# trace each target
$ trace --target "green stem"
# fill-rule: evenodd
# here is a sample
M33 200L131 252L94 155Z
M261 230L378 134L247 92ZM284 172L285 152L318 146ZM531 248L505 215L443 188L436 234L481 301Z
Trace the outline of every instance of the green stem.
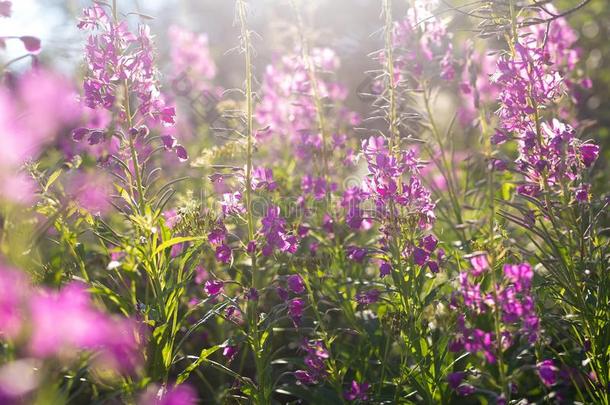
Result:
M330 185L329 154L329 136L324 111L324 107L320 95L319 86L315 64L311 58L309 44L304 29L302 18L298 8L294 0L291 1L296 14L297 24L300 40L301 50L301 57L306 68L310 83L318 127L320 131L322 139L322 165L323 177L327 186ZM326 194L327 202L330 203L331 195L329 187L326 187Z
M244 0L238 0L237 4L243 50L244 52L246 81L245 85L246 109L246 133L247 147L245 186L245 200L249 242L254 240L255 234L255 222L252 207L252 162L254 137L253 130L253 101L252 78L252 62L250 33L247 27L246 5ZM256 300L249 300L248 305L248 316L250 332L250 338L255 362L257 385L256 402L261 405L268 403L268 394L266 385L265 366L263 357L263 348L260 341L260 333L258 329L258 313ZM259 289L259 277L256 264L256 252L250 253L251 263L251 287L257 290Z
M396 84L394 80L394 76L393 39L392 35L394 26L394 23L392 17L392 0L383 0L383 10L385 18L385 50L386 72L388 83L387 89L388 91L388 119L390 133L389 146L390 153L399 145L399 136L397 110Z

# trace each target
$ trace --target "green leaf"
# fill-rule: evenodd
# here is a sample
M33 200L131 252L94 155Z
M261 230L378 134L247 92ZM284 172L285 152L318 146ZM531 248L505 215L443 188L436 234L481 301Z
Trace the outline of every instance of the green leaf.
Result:
M164 242L158 246L154 252L154 256L160 253L164 250L170 247L181 243L193 241L198 240L202 240L206 238L202 236L197 236L199 237L179 237L173 238Z
M58 179L62 172L62 169L60 168L53 172L49 177L44 188L45 193L51 185Z
M204 362L207 358L221 348L217 345L210 348L204 349L201 352L198 358L192 363L181 373L177 376L176 384L180 384L187 380L191 373Z

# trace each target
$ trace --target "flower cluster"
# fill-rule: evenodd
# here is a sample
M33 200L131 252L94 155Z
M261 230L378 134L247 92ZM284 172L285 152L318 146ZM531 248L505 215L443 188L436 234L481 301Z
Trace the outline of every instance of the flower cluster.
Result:
M298 241L296 236L288 233L285 227L286 223L285 219L280 216L280 207L271 205L268 209L265 217L263 217L261 221L262 225L260 232L265 242L262 251L263 255L270 256L276 248L282 252L295 253L298 247Z
M302 349L306 351L306 355L304 360L307 370L297 370L294 374L298 381L303 384L316 384L324 378L328 374L327 367L327 361L329 357L329 353L324 344L320 341L311 340L304 342Z
M209 90L209 81L215 77L217 70L216 66L210 52L207 34L198 34L187 30L173 24L169 29L169 38L172 42L171 53L170 55L173 69L172 74L173 81L185 80L199 92Z
M435 221L434 209L435 205L431 198L431 194L422 183L418 175L419 171L418 162L414 151L410 150L392 155L386 145L385 137L370 137L362 143L362 150L367 162L369 174L366 180L364 191L375 202L377 214L381 220L390 220L398 217L398 207L406 210L407 214L416 218L416 223L420 229L428 229Z
M455 61L453 55L452 34L447 31L446 23L434 14L433 10L436 5L436 1L416 1L413 7L409 9L405 18L401 21L396 22L392 34L394 63L396 72L395 82L400 82L408 79L410 75L416 79L421 79L424 73L434 66L440 66L439 76L445 80L452 80L455 76Z
M269 128L264 132L259 132L260 136L274 136L290 142L296 156L303 162L307 162L314 154L319 154L322 148L322 136L318 121L313 88L307 64L299 53L280 56L274 63L266 67L261 90L262 97L256 109L256 119L259 124ZM347 90L339 83L322 77L318 74L316 78L318 96L327 105L340 104L347 96ZM332 48L313 48L309 58L318 73L328 73L336 71L341 63ZM339 128L359 122L357 114L341 107L333 116L327 117L329 128ZM334 146L340 149L346 149L341 137L337 132L334 136Z
M546 107L551 104L565 92L565 79L555 67L550 54L535 37L525 37L514 43L515 55L502 57L498 62L496 71L492 76L492 80L500 89L499 99L500 107L497 112L501 123L494 137L494 142L500 144L511 138L517 139L520 155L516 162L518 170L524 174L526 182L518 188L519 193L536 196L544 189L559 190L574 184L574 195L578 201L586 201L589 197L580 184L583 170L591 165L597 157L598 151L597 146L589 143L583 143L577 138L575 129L555 118L549 122L542 119L541 115ZM555 53L560 53L560 44L554 43Z
M86 49L86 60L88 67L88 75L85 79L84 84L86 105L94 109L100 107L110 110L114 108L118 97L124 97L123 91L128 91L136 96L138 100L138 111L143 116L157 116L167 123L173 124L173 115L163 104L158 87L154 63L152 40L149 27L141 24L135 34L130 31L126 21L117 22L110 16L102 5L97 4L84 10L83 15L78 25L80 29L89 30L93 32L89 37Z
M495 364L498 356L503 355L498 350L500 345L502 350L506 350L518 341L519 336L523 336L529 344L534 344L538 337L539 319L535 310L535 304L531 289L533 276L533 271L529 263L513 264L505 264L503 270L503 281L490 287L489 291L483 290L483 279L492 271L485 254L478 254L470 258L472 268L459 274L459 292L452 297L452 308L461 311L457 324L458 332L450 345L450 350L456 352L464 351L474 354L480 353L488 364ZM496 336L496 331L493 327L489 331L479 327L497 315L500 321L499 330L500 336Z

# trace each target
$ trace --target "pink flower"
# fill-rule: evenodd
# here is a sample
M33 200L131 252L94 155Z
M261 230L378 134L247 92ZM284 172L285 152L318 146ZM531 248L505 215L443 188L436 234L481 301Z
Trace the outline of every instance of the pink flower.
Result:
M196 390L187 384L182 384L180 385L167 388L165 387L160 388L154 385L150 387L138 401L138 405L194 405L198 403L198 398Z
M47 357L59 355L69 355L79 350L86 350L99 351L103 362L116 368L125 369L132 369L138 363L136 332L133 325L127 320L114 319L101 312L92 306L88 294L82 285L73 283L58 292L52 291L41 291L30 299L31 322L34 326L29 346L31 353L37 357Z
M231 262L232 258L232 252L231 248L227 245L226 244L222 244L216 248L216 251L215 256L218 261L222 263L227 264Z
M20 333L23 323L27 321L27 315L24 310L24 305L30 293L30 288L24 274L17 270L6 267L0 261L0 335L4 335L10 337L14 337Z
M305 285L303 280L301 276L299 275L290 275L287 280L288 286L293 293L298 294L302 294L305 290Z
M245 208L241 202L242 196L240 192L236 192L232 193L227 193L223 194L223 200L221 201L222 211L224 215L228 216L233 215L237 215L241 214L245 212Z
M359 400L363 401L367 401L368 399L367 391L370 389L370 384L366 382L359 383L353 380L351 384L350 389L344 393L345 400L352 401Z
M553 360L545 360L537 364L537 368L538 374L541 380L545 386L549 387L553 385L557 382L558 368L554 364Z
M223 281L219 280L209 280L205 282L204 291L210 296L215 296L221 293L222 293L224 284Z
M478 254L471 257L470 261L472 268L470 271L473 276L478 277L489 269L489 265L486 252L482 254Z
M71 198L75 200L79 206L94 215L104 215L111 209L111 202L112 185L109 179L100 173L79 173L73 177L67 185L67 192Z

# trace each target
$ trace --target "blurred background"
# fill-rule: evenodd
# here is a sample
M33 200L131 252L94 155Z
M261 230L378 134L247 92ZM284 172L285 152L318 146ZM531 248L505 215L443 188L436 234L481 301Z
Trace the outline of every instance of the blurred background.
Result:
M364 114L370 106L369 101L358 96L369 83L366 72L379 67L368 55L382 47L380 10L381 0L309 0L299 2L312 45L333 48L342 60L337 79L349 89L348 107ZM230 0L118 0L122 13L141 13L130 18L134 24L140 18L150 25L155 36L159 55L157 62L162 73L169 74L169 54L172 44L168 32L173 24L194 32L207 34L212 57L218 69L213 84L225 89L240 87L243 79L243 63L235 48L238 44L238 30L235 24L235 3ZM85 35L76 28L76 21L84 7L91 4L91 0L14 0L12 18L0 20L0 35L32 35L41 38L43 48L39 56L41 63L69 74L84 70L82 58ZM584 94L579 94L579 115L582 120L593 120L585 135L599 141L607 158L610 148L610 2L606 0L593 0L585 7L569 16L568 20L579 35L578 43L582 50L582 66L593 81L593 87ZM250 0L250 26L258 35L255 41L257 78L261 78L265 67L277 55L294 50L296 34L295 15L290 0ZM443 14L452 19L451 30L457 38L456 45L475 36L474 21L459 13L449 11ZM19 41L7 41L7 49L0 54L0 58L7 61L24 54ZM551 2L558 10L567 10L580 2L573 0L556 0ZM403 17L408 0L395 0L395 19ZM464 0L444 0L439 2L441 11L448 4L457 7L468 2ZM30 60L23 60L20 67L27 66ZM11 68L19 70L19 62Z

